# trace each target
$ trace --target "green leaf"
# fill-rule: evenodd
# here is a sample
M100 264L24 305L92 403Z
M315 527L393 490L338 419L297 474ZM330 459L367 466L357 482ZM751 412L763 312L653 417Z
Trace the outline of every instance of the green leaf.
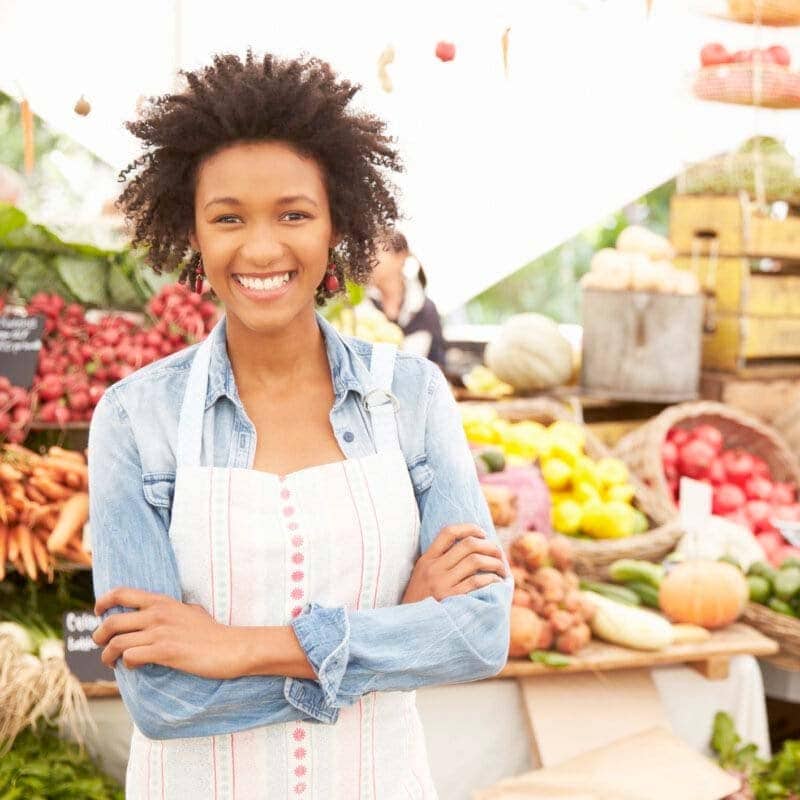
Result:
M23 227L28 223L28 218L21 210L12 205L5 203L0 203L0 241L13 230Z
M114 308L128 310L139 310L142 306L142 299L136 285L124 274L122 265L115 263L109 267L108 282L108 292L110 303Z
M109 301L106 285L108 277L108 263L98 259L84 259L71 256L59 256L54 259L55 266L58 274L74 296L82 303L93 306L106 307Z
M15 287L20 296L27 301L38 292L49 292L58 294L69 302L74 302L76 298L59 276L50 261L27 253L22 253L26 258L16 262L14 271L16 274Z

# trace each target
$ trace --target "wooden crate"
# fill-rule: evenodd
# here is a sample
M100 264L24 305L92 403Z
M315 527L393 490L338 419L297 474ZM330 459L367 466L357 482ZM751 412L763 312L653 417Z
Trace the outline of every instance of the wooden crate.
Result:
M703 315L703 296L682 296L643 292L609 291L597 289L585 289L582 294L583 345L581 383L583 392L613 399L662 402L677 402L696 398L698 393Z
M707 256L679 256L674 259L675 267L694 272L706 294L714 300L712 312L729 312L766 317L783 317L800 316L800 274L785 272L750 274L750 258L730 256L715 258Z
M771 425L796 403L800 409L800 363L791 366L779 365L755 366L745 369L738 373L704 370L701 376L701 395L703 399L723 403L755 416ZM797 431L800 435L800 424Z
M789 216L784 219L773 219L761 213L746 195L736 196L710 196L674 195L671 200L670 223L670 240L677 253L683 255L743 256L800 259L800 216Z
M788 360L800 359L800 317L764 317L719 313L712 321L706 320L707 325L703 337L703 365L708 368L729 371L737 371L757 363L761 364L775 359Z

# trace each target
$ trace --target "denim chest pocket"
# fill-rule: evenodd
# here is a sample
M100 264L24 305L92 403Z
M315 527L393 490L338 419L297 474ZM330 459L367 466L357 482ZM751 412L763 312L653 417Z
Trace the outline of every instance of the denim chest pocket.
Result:
M425 454L411 460L407 465L408 470L414 490L415 495L418 497L429 489L433 481L434 473L429 465Z
M165 513L168 518L173 502L175 487L175 473L148 473L143 475L143 493L146 500L150 505Z

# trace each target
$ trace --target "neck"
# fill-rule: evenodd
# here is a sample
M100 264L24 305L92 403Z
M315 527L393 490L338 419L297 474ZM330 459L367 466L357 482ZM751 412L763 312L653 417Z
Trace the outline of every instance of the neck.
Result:
M296 317L289 325L272 333L257 333L244 326L238 319L229 316L226 323L227 349L239 393L243 397L268 386L272 393L280 393L283 388L290 388L302 381L319 380L323 374L329 380L329 368L324 338L318 324L312 305L308 312Z

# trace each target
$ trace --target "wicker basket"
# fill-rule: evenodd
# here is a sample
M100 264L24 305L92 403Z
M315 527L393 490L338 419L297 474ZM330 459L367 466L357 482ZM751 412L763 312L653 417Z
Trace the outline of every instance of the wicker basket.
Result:
M682 533L677 523L674 506L651 491L633 473L629 479L635 490L635 504L648 518L653 526L648 532L618 540L589 540L563 536L571 545L575 554L576 571L585 577L606 578L609 565L620 558L631 558L658 561L674 549ZM576 413L557 401L545 398L522 401L508 401L495 404L499 415L510 420L533 420L546 425L560 419L578 421ZM585 433L585 453L595 461L613 455L602 441L587 429ZM500 535L506 545L514 538L513 532L506 529Z
M701 69L696 76L693 88L695 96L702 100L752 106L780 109L800 108L800 73L772 63L755 64L747 63L733 63Z
M800 658L800 620L774 611L760 604L750 603L745 610L742 619L749 624L756 628L762 633L780 644L780 654Z
M759 23L771 26L789 26L800 25L800 8L796 0L728 0L729 13L731 17L737 21L745 23Z
M668 502L674 510L675 505L664 474L661 452L663 444L670 429L676 427L689 430L702 424L712 424L722 432L726 448L742 448L755 456L762 458L768 465L774 480L800 483L800 464L776 431L749 415L723 404L711 402L684 403L670 407L644 425L622 438L614 450L615 455L627 463L629 467L663 502Z
M800 400L792 404L773 420L773 424L775 428L781 435L789 448L798 459L800 459Z

